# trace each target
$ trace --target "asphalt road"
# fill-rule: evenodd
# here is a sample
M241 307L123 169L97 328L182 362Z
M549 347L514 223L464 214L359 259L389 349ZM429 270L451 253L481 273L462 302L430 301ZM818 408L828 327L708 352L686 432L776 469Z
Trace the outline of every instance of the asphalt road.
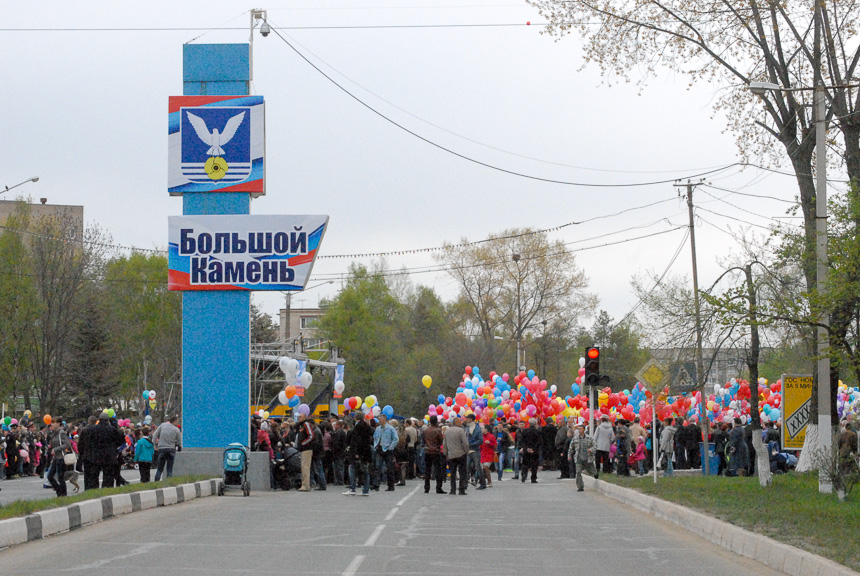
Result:
M0 505L5 505L18 500L38 500L55 498L56 495L53 489L47 489L43 488L44 479L36 477L16 477L13 479L5 481L0 481ZM130 482L139 482L139 472L135 470L123 470L122 473L123 478ZM69 495L73 494L73 488L71 484L67 482L67 489ZM83 477L81 474L78 481L83 490Z
M0 565L5 573L80 573L89 576L127 574L263 574L344 575L373 574L424 575L618 574L777 575L771 570L593 492L577 493L572 481L551 479L548 471L538 485L507 480L481 492L470 488L467 496L426 494L416 480L392 493L372 492L370 497L346 496L331 486L327 492L257 492L246 498L235 492L116 518L61 535L0 551Z

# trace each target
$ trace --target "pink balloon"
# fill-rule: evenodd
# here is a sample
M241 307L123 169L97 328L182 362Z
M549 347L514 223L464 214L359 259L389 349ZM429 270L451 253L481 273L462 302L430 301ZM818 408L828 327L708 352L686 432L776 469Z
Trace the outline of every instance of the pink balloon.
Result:
M508 382L509 378L509 377L508 373L504 373L502 376L502 380L505 382Z

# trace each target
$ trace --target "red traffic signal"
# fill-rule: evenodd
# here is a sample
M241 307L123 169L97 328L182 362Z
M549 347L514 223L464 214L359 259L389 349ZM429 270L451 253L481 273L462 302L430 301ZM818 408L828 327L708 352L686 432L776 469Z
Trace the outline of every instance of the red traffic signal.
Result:
M583 383L588 386L594 386L598 385L600 377L600 368L599 364L600 352L599 347L588 347L585 352L586 360L584 368L585 368Z
M600 354L599 348L595 347L591 347L593 348L588 348L586 352L586 357L590 359L598 359Z

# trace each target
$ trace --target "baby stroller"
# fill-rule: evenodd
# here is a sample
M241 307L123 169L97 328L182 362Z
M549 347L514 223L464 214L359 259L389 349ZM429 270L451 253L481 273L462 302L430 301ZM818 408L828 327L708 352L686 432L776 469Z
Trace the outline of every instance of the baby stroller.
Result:
M276 489L287 490L300 487L301 481L301 461L300 454L296 449L291 446L282 447L279 443L280 458L276 458L273 462L273 467L272 471L274 483Z
M250 483L247 478L248 462L248 448L240 443L231 443L225 449L223 455L223 481L219 489L219 496L223 496L226 490L231 489L236 490L241 489L244 496L249 496L250 492Z

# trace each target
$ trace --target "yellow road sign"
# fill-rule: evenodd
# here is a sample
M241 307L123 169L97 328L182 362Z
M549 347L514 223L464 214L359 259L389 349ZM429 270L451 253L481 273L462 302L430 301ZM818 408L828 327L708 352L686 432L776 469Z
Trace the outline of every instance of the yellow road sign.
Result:
M669 377L669 369L657 360L652 358L644 365L636 375L640 382L649 390L656 392L666 382Z
M813 377L809 375L782 375L782 386L783 400L781 406L783 415L782 438L783 449L798 450L802 448L805 437L807 425L810 419L810 409L813 386Z

